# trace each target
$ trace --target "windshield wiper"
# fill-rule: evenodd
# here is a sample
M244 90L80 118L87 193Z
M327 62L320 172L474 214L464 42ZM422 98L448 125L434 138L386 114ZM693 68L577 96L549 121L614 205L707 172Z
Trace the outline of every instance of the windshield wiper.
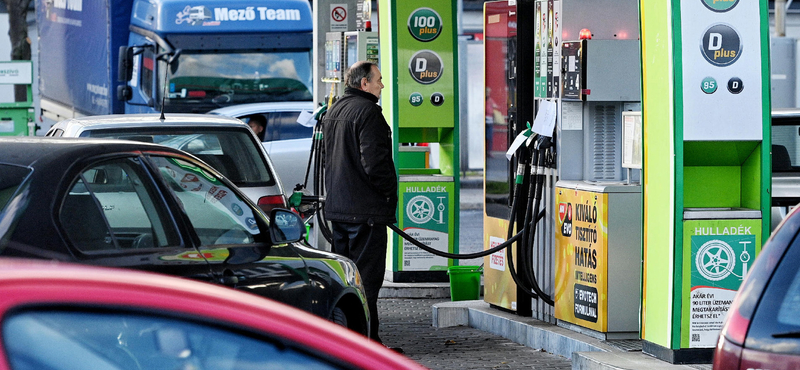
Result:
M771 335L774 338L800 338L800 331L789 331L787 332L779 333L775 333Z

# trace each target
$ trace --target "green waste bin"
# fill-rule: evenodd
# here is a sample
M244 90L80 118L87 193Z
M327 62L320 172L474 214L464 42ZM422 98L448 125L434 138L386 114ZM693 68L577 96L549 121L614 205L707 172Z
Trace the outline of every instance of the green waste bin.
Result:
M448 273L450 282L451 300L453 301L470 300L478 300L480 297L480 280L482 272L482 266L450 266L447 273Z

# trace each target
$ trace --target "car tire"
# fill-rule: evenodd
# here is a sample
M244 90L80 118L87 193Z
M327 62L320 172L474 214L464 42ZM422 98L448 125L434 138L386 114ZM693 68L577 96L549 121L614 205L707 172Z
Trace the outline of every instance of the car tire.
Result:
M347 317L344 311L339 307L335 307L333 310L330 321L334 322L335 324L340 325L346 327L348 327L347 321Z

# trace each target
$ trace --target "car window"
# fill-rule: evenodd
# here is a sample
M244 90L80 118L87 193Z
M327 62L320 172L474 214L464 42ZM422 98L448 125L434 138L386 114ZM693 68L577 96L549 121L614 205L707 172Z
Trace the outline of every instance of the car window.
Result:
M133 67L134 74L141 69L141 89L143 96L148 97L152 96L154 73L154 65L155 55L153 46L149 46L144 48L141 58L142 66L143 68L140 69ZM136 76L133 76L131 80L134 86L135 88Z
M158 168L162 177L179 202L188 217L202 245L231 244L247 244L254 243L260 233L259 226L253 211L246 202L220 180L196 165L180 159L171 157L151 156L151 160Z
M50 137L59 137L63 136L64 131L61 129L55 129L48 132L47 132L45 136Z
M81 136L122 139L156 143L185 151L195 155L218 171L237 186L270 186L276 184L258 145L246 125L229 129L214 129L174 127L158 128L142 127L131 129L101 129L85 131Z
M32 172L32 168L6 164L0 164L0 214L2 214L6 206L12 197L18 190Z
M300 125L297 121L300 111L293 112L274 112L269 114L268 117L264 141L273 141L311 138L313 132L313 128Z
M773 162L773 172L783 172L800 171L800 125L773 125L772 130Z
M800 271L797 267L800 256L800 239L796 237L777 266L756 308L745 343L746 347L762 351L792 354L800 354Z
M180 244L177 234L164 205L139 162L139 158L130 157L104 161L85 169L73 182L62 203L59 213L60 222L68 238L75 247L84 252L125 249L135 249L161 247Z
M28 310L17 313L5 320L2 328L3 342L12 370L36 370L45 369L56 370L79 369L112 370L171 369L219 369L234 370L265 369L338 369L339 367L280 342L204 322L198 322L153 314L100 311L65 310Z

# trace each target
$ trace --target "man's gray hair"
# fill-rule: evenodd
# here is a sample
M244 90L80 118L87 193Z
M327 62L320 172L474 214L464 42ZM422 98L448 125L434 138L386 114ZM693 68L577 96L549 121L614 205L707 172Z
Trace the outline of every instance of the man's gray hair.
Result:
M366 78L370 83L373 77L372 66L377 67L377 64L367 61L360 61L355 63L346 71L344 79L346 86L357 89L361 89L361 82L362 78Z

